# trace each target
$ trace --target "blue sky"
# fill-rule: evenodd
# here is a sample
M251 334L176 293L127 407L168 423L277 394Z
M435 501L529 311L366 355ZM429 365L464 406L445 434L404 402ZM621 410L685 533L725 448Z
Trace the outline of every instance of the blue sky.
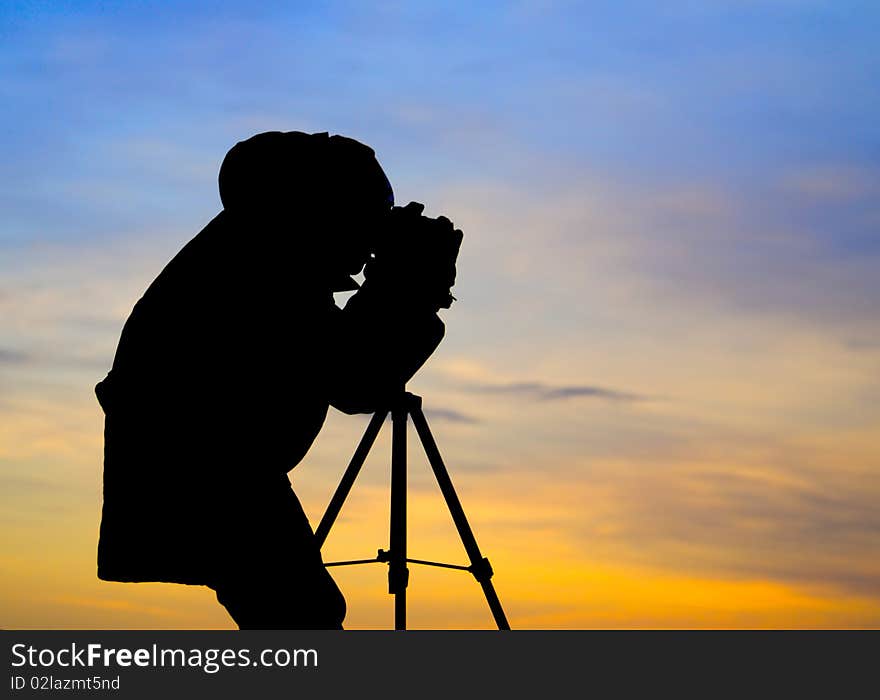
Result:
M9 496L3 517L36 552L63 531L79 533L72 568L79 604L42 589L21 624L49 609L56 620L144 623L143 610L164 609L179 624L223 624L210 610L187 619L177 598L147 605L134 591L107 593L90 570L96 509L100 507L100 417L90 389L108 368L124 317L163 264L220 209L215 174L232 144L264 129L326 131L354 136L375 148L401 203L414 199L449 217L466 232L446 341L415 383L433 402L438 429L488 520L485 531L508 565L517 612L535 626L778 624L788 618L806 625L878 623L880 570L868 560L880 542L876 432L880 425L880 82L880 8L869 2L719 0L715 2L301 3L5 2L0 9L0 426L0 463ZM527 588L533 572L517 563L540 550L511 515L534 508L535 532L561 542L553 582L571 585L571 600L545 609ZM303 471L301 490L317 510L359 428L335 416ZM709 596L718 591L743 604L704 615L683 604L684 592ZM33 572L32 587L41 568L17 548L3 562ZM598 613L579 592L611 596ZM606 567L609 584L591 584L590 567ZM45 531L28 524L43 512L56 513ZM636 579L662 582L653 588L629 588ZM541 462L552 489L530 466ZM357 624L375 624L370 611Z
M602 170L603 177L654 180L706 178L736 187L759 190L792 170L838 160L874 169L880 156L873 116L878 111L876 13L868 3L788 2L644 3L488 3L451 10L423 3L317 4L263 3L255 10L236 3L11 3L3 7L4 130L12 156L5 163L21 184L45 186L48 172L61 179L120 175L106 149L121 141L161 136L182 143L208 161L241 135L248 119L282 119L361 134L397 165L393 176L418 179L421 169L407 163L414 150L431 157L430 182L464 169L467 174L547 182L529 163L535 157L554 162L560 179L585 166ZM160 181L145 180L145 194L168 199ZM853 231L854 245L869 244Z

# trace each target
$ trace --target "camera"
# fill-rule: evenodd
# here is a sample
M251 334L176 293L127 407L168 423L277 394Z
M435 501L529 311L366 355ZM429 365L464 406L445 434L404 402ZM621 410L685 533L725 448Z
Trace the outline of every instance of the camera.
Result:
M403 207L391 207L384 229L375 244L364 270L365 280L364 287L399 294L404 289L413 305L430 307L434 310L450 307L454 298L449 290L455 283L457 258L463 238L461 230L455 229L449 219L443 216L433 219L423 215L424 204L411 202Z

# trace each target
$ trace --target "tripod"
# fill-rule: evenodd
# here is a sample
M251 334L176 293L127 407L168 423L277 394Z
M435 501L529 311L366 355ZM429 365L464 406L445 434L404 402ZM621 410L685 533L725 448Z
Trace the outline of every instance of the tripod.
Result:
M390 410L392 416L391 490L390 503L390 545L388 551L379 549L376 558L326 563L328 567L382 562L388 564L389 593L395 595L394 606L395 630L406 630L406 590L408 583L408 563L469 571L481 585L491 612L499 629L510 630L509 624L491 580L493 572L489 562L481 553L421 408L422 397L403 391ZM468 566L408 558L406 533L407 501L407 417L411 417L470 561ZM389 410L380 410L374 414L315 532L319 547L323 545L388 414Z

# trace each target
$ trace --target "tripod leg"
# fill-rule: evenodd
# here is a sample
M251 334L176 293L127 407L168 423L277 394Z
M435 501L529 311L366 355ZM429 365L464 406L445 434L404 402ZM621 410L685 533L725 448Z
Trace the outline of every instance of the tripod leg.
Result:
M390 525L389 570L388 574L389 592L395 596L394 614L396 630L406 630L406 589L408 581L406 524L407 510L407 459L406 450L407 412L405 408L399 408L392 411L392 439Z
M319 548L323 545L330 530L337 517L376 438L387 415L387 411L383 412L379 411L375 413L368 426L315 532Z
M482 556L461 504L420 405L415 404L410 407L413 422L458 531L470 561L472 571L482 587L489 606L498 628L504 630L511 629L491 580L492 571L488 561Z

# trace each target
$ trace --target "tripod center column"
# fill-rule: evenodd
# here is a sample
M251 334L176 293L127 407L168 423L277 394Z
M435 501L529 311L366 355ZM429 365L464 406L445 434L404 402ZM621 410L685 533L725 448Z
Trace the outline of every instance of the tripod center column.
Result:
M406 588L408 583L406 522L407 516L407 430L408 406L404 399L392 411L392 436L390 514L389 593L395 595L395 629L401 630L406 629Z

